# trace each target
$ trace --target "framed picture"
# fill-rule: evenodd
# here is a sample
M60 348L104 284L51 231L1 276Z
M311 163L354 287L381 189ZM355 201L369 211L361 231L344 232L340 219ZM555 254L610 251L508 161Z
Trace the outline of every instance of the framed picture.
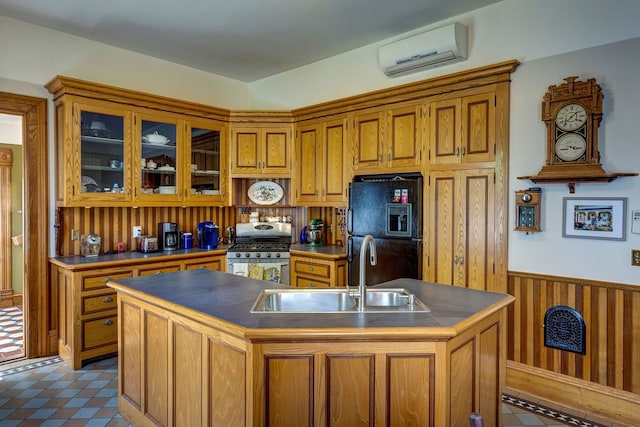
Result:
M605 239L603 240L618 240L622 241L626 240L626 206L627 198L576 198L564 197L563 202L563 237L576 238Z

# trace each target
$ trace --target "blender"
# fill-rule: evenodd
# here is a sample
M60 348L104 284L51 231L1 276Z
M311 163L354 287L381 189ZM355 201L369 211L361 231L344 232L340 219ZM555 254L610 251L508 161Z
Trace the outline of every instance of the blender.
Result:
M323 222L321 219L311 219L309 223L308 230L308 242L309 246L322 246L323 244L322 236Z

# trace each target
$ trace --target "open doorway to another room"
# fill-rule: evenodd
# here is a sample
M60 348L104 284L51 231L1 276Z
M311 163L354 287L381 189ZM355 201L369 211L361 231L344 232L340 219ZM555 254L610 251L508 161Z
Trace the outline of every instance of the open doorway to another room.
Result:
M25 358L24 343L24 313L23 290L24 279L23 234L23 188L22 159L23 155L22 138L22 115L0 114L0 363Z

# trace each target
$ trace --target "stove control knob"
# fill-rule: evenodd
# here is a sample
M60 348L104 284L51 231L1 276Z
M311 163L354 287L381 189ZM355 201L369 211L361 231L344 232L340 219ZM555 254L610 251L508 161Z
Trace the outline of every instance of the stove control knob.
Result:
M248 258L250 257L250 253L245 253L245 257Z
M240 252L236 252L235 256L239 258L240 256L241 258L241 253Z
M258 253L256 253L256 257L259 258L261 257L261 255L258 251Z
M266 256L268 258L272 257L271 256L271 253L267 253Z
M278 259L281 255L280 253L276 253L275 255Z

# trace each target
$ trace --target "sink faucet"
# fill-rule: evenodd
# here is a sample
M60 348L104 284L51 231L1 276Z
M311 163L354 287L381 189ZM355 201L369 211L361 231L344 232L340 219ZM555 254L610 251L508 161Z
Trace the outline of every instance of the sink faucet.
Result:
M365 235L361 246L360 253L359 280L359 295L358 310L363 312L366 302L366 286L365 261L367 246L368 245L370 256L370 265L377 265L376 245L373 235Z

